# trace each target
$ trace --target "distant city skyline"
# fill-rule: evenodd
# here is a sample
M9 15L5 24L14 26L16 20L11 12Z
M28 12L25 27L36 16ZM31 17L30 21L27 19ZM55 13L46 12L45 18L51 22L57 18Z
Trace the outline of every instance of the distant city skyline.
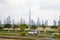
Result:
M15 20L15 24L16 23L19 21L20 21L21 18L27 22L28 24L29 20L29 10L28 5L31 4L31 9L30 7L31 11L30 9L31 16L31 20L32 18L35 22L36 23L39 16L40 21L41 23L43 19L44 23L47 19L48 20L48 24L51 25L53 24L53 20L56 20L57 24L59 19L60 13L60 0L29 0L31 1L25 0L0 0L0 17L2 21L2 23L3 23L5 19L9 16L12 17L10 18ZM31 3L30 4L30 2L31 2Z
M21 18L19 22L18 20L17 23L15 21L15 19L11 19L11 17L9 15L8 17L4 19L3 23L2 22L1 17L0 20L0 24L22 24L34 25L41 26L43 24L47 26L49 26L49 20L40 20L40 17L39 19L38 17L36 22L32 19L30 19L30 23L28 22L27 24L26 20L25 20ZM55 19L51 20L53 21L52 25L58 25L59 24L60 26L60 15L59 18L58 23Z

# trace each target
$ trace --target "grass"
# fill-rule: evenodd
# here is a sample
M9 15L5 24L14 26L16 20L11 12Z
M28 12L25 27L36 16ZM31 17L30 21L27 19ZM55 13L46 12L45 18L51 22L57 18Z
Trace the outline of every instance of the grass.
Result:
M16 30L5 30L0 30L0 34L2 32L8 32L9 31L9 33L12 32L10 33L15 33ZM29 32L31 30L25 30L25 32ZM22 31L21 30L17 30L18 33Z
M0 36L18 36L15 34L0 34Z
M19 36L21 31L22 30L17 30L17 33L16 31L15 33L16 30L9 30L9 33L8 30L0 30L0 36ZM49 36L36 35L26 35L28 36L23 36L25 37L36 38L44 38ZM29 32L31 30L27 30L24 32ZM46 34L51 33L50 32L49 30L48 33L46 31ZM41 33L44 35L45 33ZM54 37L53 35L52 39ZM56 39L58 37L57 35Z
M9 30L9 33L8 30L0 30L0 36L19 36L21 31L22 30L17 30L17 33L16 31L15 33L16 30ZM27 30L24 32L29 32L31 30Z

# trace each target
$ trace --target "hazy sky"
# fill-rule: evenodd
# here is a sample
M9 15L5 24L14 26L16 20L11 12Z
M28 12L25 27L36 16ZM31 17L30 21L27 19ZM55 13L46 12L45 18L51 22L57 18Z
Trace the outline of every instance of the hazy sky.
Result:
M15 19L16 23L18 20L19 22L22 17L23 19L27 20L28 23L29 11L29 9L28 8L30 3L31 7L31 17L36 23L38 16L40 18L40 22L42 20L47 20L45 19L49 20L49 24L52 24L53 19L58 20L58 16L60 15L60 0L0 0L0 11L1 19L3 22L3 20L7 18L5 17L11 16L12 19Z

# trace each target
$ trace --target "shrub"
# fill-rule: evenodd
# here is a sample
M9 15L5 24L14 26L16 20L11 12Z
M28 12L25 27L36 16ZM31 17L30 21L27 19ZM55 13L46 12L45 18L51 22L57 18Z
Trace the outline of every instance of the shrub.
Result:
M40 31L42 33L45 31Z
M20 32L21 37L22 36L26 36L26 32Z
M52 29L57 29L57 26L51 26Z
M0 30L4 29L3 28L2 24L1 26L0 24Z
M54 33L54 31L46 31L46 33Z
M11 28L12 27L11 24L6 24L5 23L4 28Z

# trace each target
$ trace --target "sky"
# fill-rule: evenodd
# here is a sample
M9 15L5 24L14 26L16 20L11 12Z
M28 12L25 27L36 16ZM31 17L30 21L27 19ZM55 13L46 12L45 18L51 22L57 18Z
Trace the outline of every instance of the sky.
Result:
M59 20L60 12L60 0L0 0L0 17L3 23L3 20L7 18L9 16L11 16L11 19L15 19L15 22L20 21L21 18L27 22L28 22L29 18L29 8L30 6L31 18L32 19L36 22L38 17L40 18L40 22L42 20L46 21L44 20L48 20L49 21L49 25L52 25L53 24L53 20L54 18L57 22Z

